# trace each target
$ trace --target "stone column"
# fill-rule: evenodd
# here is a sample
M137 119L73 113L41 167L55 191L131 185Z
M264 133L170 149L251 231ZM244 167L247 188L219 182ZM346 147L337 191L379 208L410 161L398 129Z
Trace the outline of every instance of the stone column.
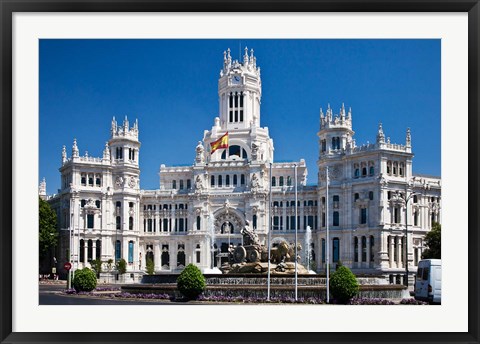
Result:
M401 236L397 236L397 266L398 268L402 268L403 266L402 260L403 252L402 238Z
M161 270L161 247L162 243L157 241L156 240L153 244L154 262L155 269L156 271ZM145 258L146 256L146 251L145 253Z
M390 247L389 264L390 266L388 267L393 268L394 266L393 267L394 260L394 252L395 238L394 236L390 236Z

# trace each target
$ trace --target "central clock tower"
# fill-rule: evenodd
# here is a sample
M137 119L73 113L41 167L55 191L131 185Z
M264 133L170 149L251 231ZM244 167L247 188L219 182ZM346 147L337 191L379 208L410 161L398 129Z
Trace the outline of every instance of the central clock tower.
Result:
M256 66L256 58L253 53L253 48L248 56L248 50L246 47L242 62L236 60L232 60L229 48L224 54L224 59L223 68L220 73L220 78L218 84L220 123L221 128L230 132L237 130L246 129L252 126L260 126L260 120L261 83L260 74L260 68Z

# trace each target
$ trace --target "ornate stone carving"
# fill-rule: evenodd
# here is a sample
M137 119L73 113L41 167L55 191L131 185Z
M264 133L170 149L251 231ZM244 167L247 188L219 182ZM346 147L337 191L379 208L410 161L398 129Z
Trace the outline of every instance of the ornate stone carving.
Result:
M258 151L259 145L255 142L253 142L251 148L251 159L254 161L258 159Z
M204 148L201 141L198 141L198 143L196 147L196 160L195 158L196 163L204 163Z
M203 190L204 189L202 177L199 175L197 175L195 179L195 193L201 193Z
M122 187L124 183L124 181L123 177L119 176L118 175L115 181L115 189L118 189Z
M130 188L134 188L136 185L136 178L132 176L131 178L130 176L129 182L129 186Z

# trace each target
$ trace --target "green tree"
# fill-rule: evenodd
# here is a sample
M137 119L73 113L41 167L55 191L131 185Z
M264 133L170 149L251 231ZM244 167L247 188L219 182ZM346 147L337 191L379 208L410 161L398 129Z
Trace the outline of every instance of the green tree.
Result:
M425 239L425 244L428 248L423 252L422 257L424 259L441 259L441 224L433 222L431 231L426 234Z
M95 272L86 267L78 271L77 269L75 272L75 276L73 281L73 285L75 289L77 292L82 291L87 291L87 292L91 291L95 288L97 284L97 280L95 274Z
M44 259L51 248L57 246L57 239L58 235L56 227L57 227L57 217L55 212L53 211L48 203L40 198L39 199L39 258L40 260Z
M153 260L151 258L147 258L146 265L146 270L148 275L153 275L155 271L155 266Z
M205 278L202 274L200 270L194 264L189 264L181 273L177 279L177 289L188 299L195 299L205 290L206 284Z
M357 294L359 290L359 286L355 276L350 269L344 266L339 266L335 272L331 275L329 286L330 284L330 290L333 296L338 302L342 303L346 303Z
M93 271L95 271L97 278L99 278L102 271L102 266L103 262L99 259L94 259L96 260L92 260L90 263Z
M122 275L126 273L127 269L127 264L125 260L125 259L121 258L117 263L116 266L118 273Z

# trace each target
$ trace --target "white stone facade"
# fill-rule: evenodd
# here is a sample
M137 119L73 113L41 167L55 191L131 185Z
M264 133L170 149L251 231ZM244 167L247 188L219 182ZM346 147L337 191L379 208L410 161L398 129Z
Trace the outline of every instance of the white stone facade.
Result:
M298 188L298 205L297 210L299 242L303 244L307 226L312 230L312 256L317 272L325 270L326 201L329 207L330 261L334 266L339 260L356 273L377 274L390 278L391 283L402 283L406 260L413 272L421 256L424 235L431 229L432 221L441 222L441 182L439 178L412 174L412 139L407 128L405 144L393 144L384 134L380 123L375 144L356 145L352 124L352 113L342 106L337 116L329 106L325 113L320 112L318 186L306 186L307 167L304 160L286 163L275 162L273 141L267 128L260 125L261 78L254 54L246 50L242 61L231 60L230 51L224 52L224 63L218 83L219 114L210 130L205 130L203 139L192 151L196 161L190 166L160 166L160 187L156 190L141 190L140 185L139 155L140 147L138 122L131 127L126 117L121 127L113 118L110 136L101 158L80 156L75 139L69 159L64 146L60 170L62 182L59 194L48 198L58 215L63 244L58 253L65 258L66 247L72 246L74 268L89 266L88 260L99 258L103 261L125 259L128 264L124 282L137 281L145 271L147 256L153 259L156 273L181 271L186 264L193 263L205 271L218 263L211 255L212 236L217 250L225 252L230 244L242 244L241 229L248 221L265 244L272 216L272 238L281 237L293 243L295 230L295 180ZM210 153L210 144L228 132L229 148ZM405 257L405 198L408 198L408 257ZM326 166L329 170L329 196L326 200ZM272 208L269 207L270 180L272 185ZM46 198L44 180L39 191ZM69 243L70 228L73 234L73 242Z

